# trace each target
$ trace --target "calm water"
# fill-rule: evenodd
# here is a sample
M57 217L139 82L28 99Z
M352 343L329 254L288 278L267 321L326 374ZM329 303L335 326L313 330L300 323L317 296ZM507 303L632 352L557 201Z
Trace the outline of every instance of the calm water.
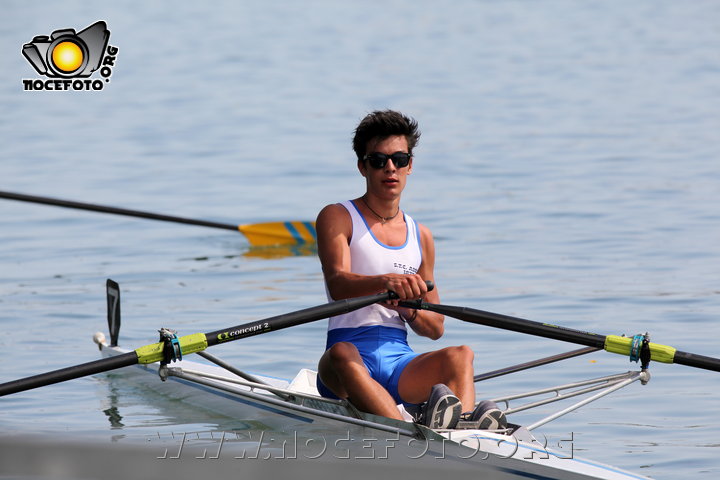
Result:
M0 73L0 189L234 223L313 218L322 206L363 192L350 147L351 132L362 115L376 108L396 108L417 117L423 133L403 206L436 233L436 277L444 303L474 307L606 334L651 333L653 340L691 352L719 357L720 175L720 3L712 1L498 2L381 2L370 7L336 2L215 2L212 7L119 1L107 4L9 1L2 4ZM155 340L157 327L170 326L184 333L213 330L322 303L325 295L315 255L262 257L233 233L0 200L0 382L95 359L92 332L105 329L104 279L113 278L122 285L123 345L135 347ZM716 478L719 473L720 375L677 365L653 365L653 380L646 386L635 385L546 427L545 433L574 436L574 449L582 455L659 478ZM0 399L0 432L68 436L137 444L156 434L234 429L234 421L172 404L102 377L78 380ZM34 37L62 28L80 28L105 19L119 53L112 78L102 92L22 92L21 79L37 77L19 50ZM299 367L313 367L322 350L323 321L219 347L215 353L251 371L290 378ZM463 342L475 348L477 372L575 348L571 345L446 320L446 336L438 342L412 340L418 351ZM481 396L492 396L634 369L621 357L602 353L480 385Z

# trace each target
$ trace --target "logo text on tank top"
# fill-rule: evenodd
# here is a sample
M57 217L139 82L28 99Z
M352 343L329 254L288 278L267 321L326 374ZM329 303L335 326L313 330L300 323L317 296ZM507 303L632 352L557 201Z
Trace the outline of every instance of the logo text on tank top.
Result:
M399 269L401 269L403 274L416 274L418 270L418 269L413 266L400 263L396 262L393 263L394 268Z

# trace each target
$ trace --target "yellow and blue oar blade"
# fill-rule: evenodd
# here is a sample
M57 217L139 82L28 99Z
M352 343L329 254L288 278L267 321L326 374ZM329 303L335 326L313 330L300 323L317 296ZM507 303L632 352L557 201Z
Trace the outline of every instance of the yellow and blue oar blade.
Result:
M268 246L288 244L302 245L315 243L317 236L314 222L290 221L285 222L271 222L242 225L238 226L238 230L245 235L252 246Z
M471 323L477 324L553 339L605 350L609 352L630 356L633 349L633 337L624 337L612 335L606 336L546 323L542 323L506 315L479 310L466 307L442 305L420 302L401 302L402 306L428 310ZM652 360L664 363L673 363L720 372L720 359L712 357L679 351L672 347L650 342L648 346Z

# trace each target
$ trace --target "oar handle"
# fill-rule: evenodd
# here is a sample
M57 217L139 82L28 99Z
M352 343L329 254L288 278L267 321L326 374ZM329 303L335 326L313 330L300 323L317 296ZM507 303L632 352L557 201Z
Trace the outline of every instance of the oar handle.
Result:
M328 304L270 318L208 333L205 334L208 346L248 337L314 321L350 312L372 304L399 298L394 292L390 291L367 296L351 298L335 301ZM429 291L434 288L433 282L426 282Z

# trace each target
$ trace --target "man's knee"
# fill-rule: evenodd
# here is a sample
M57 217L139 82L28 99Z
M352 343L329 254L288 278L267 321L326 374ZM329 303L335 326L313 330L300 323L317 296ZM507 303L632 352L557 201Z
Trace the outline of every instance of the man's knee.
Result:
M472 364L474 360L474 352L469 346L465 345L460 345L462 346L448 347L446 350L446 354L448 357L448 361L456 365L463 365Z
M340 365L355 361L359 357L359 353L356 347L352 343L346 342L338 342L331 346L327 353L330 361L333 365Z

